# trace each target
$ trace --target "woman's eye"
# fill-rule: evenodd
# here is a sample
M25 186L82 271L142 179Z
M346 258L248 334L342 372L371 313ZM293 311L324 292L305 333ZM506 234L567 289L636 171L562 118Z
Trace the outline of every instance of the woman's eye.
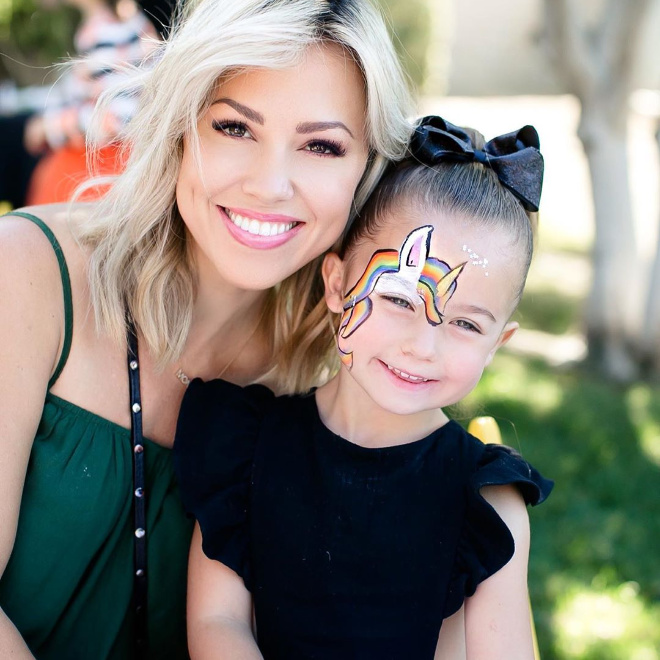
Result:
M307 144L305 147L307 151L324 156L343 156L345 153L345 148L340 143L332 141L314 141Z
M409 309L413 310L414 308L411 302L407 299L399 296L386 295L381 296L386 300L394 305L405 309Z
M475 325L468 321L461 319L456 320L452 323L457 326L466 330L479 333L479 329Z
M230 137L242 138L245 137L252 137L245 123L234 121L218 121L214 120L211 125L215 131L221 132Z

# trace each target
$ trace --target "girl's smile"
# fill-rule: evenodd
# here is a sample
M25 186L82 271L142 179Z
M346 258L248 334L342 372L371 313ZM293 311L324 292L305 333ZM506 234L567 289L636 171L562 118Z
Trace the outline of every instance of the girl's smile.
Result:
M431 382L435 382L435 379L427 378L422 376L418 376L411 374L405 372L381 361L384 366L397 378L405 382L415 384L423 384Z

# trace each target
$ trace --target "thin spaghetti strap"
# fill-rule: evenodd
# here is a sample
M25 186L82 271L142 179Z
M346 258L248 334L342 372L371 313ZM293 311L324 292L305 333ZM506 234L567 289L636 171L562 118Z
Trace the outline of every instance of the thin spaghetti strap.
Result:
M71 346L73 327L73 310L71 286L69 273L64 254L58 241L51 229L39 218L29 213L18 211L11 211L5 216L20 216L32 222L41 229L51 244L57 258L61 277L64 303L65 331L63 344L61 354L55 370L48 383L48 390L52 387L57 380L67 361Z

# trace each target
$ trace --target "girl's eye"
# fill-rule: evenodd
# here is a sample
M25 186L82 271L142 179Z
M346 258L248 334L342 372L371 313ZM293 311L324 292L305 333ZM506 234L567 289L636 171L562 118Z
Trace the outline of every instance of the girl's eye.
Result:
M230 137L242 138L245 137L252 137L245 123L236 121L220 121L214 120L212 123L212 128L216 131L221 132Z
M479 333L480 331L475 325L468 321L461 319L459 319L455 321L454 320L453 324L468 331L475 332Z
M309 143L304 147L308 151L323 156L343 156L345 153L345 149L343 145L337 142L325 140L323 141L314 141Z
M407 299L400 296L390 295L382 295L381 297L396 306L401 308L406 309L414 310L413 304Z

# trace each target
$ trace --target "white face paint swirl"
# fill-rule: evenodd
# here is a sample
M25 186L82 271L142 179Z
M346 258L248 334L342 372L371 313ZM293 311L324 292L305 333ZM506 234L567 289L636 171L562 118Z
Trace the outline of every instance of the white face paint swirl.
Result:
M374 287L374 291L380 295L391 296L402 296L411 303L415 305L422 305L424 301L417 288L417 282L412 282L402 277L397 273L392 274L388 273L381 276Z

